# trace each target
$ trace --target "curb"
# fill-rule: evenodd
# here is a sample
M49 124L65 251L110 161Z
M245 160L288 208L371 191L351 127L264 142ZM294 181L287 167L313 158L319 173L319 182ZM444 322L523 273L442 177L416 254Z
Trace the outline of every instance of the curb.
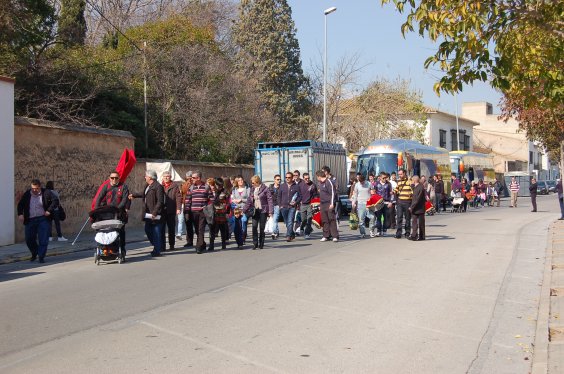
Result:
M548 370L549 319L551 299L552 264L553 238L554 222L549 228L547 235L548 235L545 257L545 264L538 312L537 317L537 323L535 335L533 357L532 361L531 374L546 374Z
M93 251L95 248L95 246L89 243L86 247L82 246L78 247L62 248L58 248L49 250L46 256L47 258L52 257L65 255L70 253L74 253L88 251ZM20 253L9 255L3 258L0 258L0 265L2 265L19 262L26 261L30 259L31 257L30 253L20 252ZM126 244L130 244L144 242L148 241L146 239L127 241Z

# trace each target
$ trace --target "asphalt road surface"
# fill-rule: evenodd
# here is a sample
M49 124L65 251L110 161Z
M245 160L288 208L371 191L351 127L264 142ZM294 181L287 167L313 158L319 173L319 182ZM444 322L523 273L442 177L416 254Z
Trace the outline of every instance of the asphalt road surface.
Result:
M89 253L83 252L48 259L46 266L24 262L0 266L0 373L418 373L528 373L530 369L549 223L558 218L558 205L555 195L539 197L539 212L531 214L528 199L520 198L519 208L479 208L464 214L449 213L427 217L427 241L415 242L389 237L362 240L342 222L340 243L321 243L319 230L308 241L300 237L293 242L267 240L264 250L229 250L198 255L192 250L180 250L152 260L145 242L128 249L128 263L95 265Z

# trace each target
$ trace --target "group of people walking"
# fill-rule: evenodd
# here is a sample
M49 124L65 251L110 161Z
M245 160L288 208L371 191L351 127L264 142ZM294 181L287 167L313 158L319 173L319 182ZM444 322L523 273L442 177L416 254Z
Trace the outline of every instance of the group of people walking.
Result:
M315 173L316 184L308 173L302 174L297 170L285 174L285 180L279 175L274 176L274 183L267 186L257 174L251 178L249 187L241 174L231 178L227 176L203 179L200 171L189 171L181 185L174 183L169 172L163 173L162 180L158 181L156 172L148 169L145 174L146 187L141 192L131 192L124 183L119 182L118 173L114 170L110 176L110 185L114 184L115 188L110 188L97 198L96 207L107 205L117 206L127 212L133 199L142 199L146 234L153 247L151 256L160 257L164 251L172 251L176 249L176 240L182 238L185 229L186 241L185 248L194 247L198 254L217 250L216 242L221 242L221 249L226 249L230 239L233 238L238 249L243 249L247 239L248 222L252 223L252 249L263 249L265 241L267 220L270 222L273 241L279 237L278 218L282 216L286 229L286 242L292 242L296 236L296 229L304 234L304 238L309 239L312 231L313 208L312 199L318 198L324 235L321 241L339 241L339 235L336 220L335 209L338 193L335 179L331 175L329 166ZM206 227L209 231L209 244L204 240ZM296 217L300 218L300 225L296 227ZM168 237L168 249L165 245Z
M243 249L246 242L248 222L252 224L252 249L263 249L265 242L267 222L272 240L279 238L279 217L282 216L286 228L285 238L288 243L295 240L297 233L303 233L305 239L310 239L315 213L319 212L319 224L323 229L322 241L339 241L336 212L338 200L338 185L329 168L325 166L313 176L296 170L286 173L283 181L281 175L276 175L273 183L267 186L258 175L252 176L249 187L241 175L203 179L201 171L189 171L181 185L172 181L170 172L163 172L160 182L155 171L147 170L145 174L145 188L140 192L131 192L116 170L110 173L108 182L103 185L95 198L94 208L109 206L118 208L121 213L120 218L126 224L132 201L142 199L145 232L153 248L150 256L159 257L163 252L175 250L176 240L186 236L185 248L194 247L199 254L218 249L215 241L221 242L221 249L226 249L232 237L238 249ZM360 238L365 238L367 226L371 237L385 237L388 229L395 230L395 239L404 237L410 240L425 240L425 216L428 202L432 202L436 212L446 211L447 201L446 187L440 175L434 175L429 182L425 176L408 178L407 172L402 169L395 173L382 172L377 176L370 174L367 179L359 173L349 189L353 210L358 213ZM58 214L60 206L59 197L52 183L45 189L39 180L33 179L29 190L24 193L18 203L18 217L25 226L26 243L31 253L31 261L44 262L53 220ZM451 178L451 194L464 199L463 212L470 205L475 207L487 205L498 206L502 188L498 181L486 184L482 180L469 184L464 177L461 181L453 174ZM511 207L517 207L518 184L514 177L509 187L511 194ZM120 246L122 254L126 254L125 225L120 230ZM564 220L564 206L561 180L557 186L561 213ZM204 239L206 226L209 230L209 244ZM536 203L531 189L533 211L536 211ZM59 240L65 240L57 226ZM535 179L530 186L536 193Z

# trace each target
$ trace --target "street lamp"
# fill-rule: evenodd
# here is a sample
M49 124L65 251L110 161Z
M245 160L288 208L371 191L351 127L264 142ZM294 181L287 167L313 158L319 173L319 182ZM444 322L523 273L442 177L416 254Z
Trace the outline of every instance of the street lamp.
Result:
M327 82L327 15L328 15L336 11L338 9L335 7L330 7L324 11L324 67L323 71L324 75L323 92L323 142L326 142L326 136L327 114L327 102L326 98Z

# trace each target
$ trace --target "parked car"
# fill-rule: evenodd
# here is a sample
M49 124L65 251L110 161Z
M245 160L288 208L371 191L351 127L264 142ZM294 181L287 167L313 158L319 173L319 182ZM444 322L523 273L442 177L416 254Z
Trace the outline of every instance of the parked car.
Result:
M556 180L548 180L546 182L548 186L549 193L556 193Z
M538 181L537 184L537 193L543 195L547 195L549 192L549 187L546 181Z
M340 215L349 215L352 210L352 202L349 197L349 196L345 194L341 194L340 196L339 194L340 206Z

